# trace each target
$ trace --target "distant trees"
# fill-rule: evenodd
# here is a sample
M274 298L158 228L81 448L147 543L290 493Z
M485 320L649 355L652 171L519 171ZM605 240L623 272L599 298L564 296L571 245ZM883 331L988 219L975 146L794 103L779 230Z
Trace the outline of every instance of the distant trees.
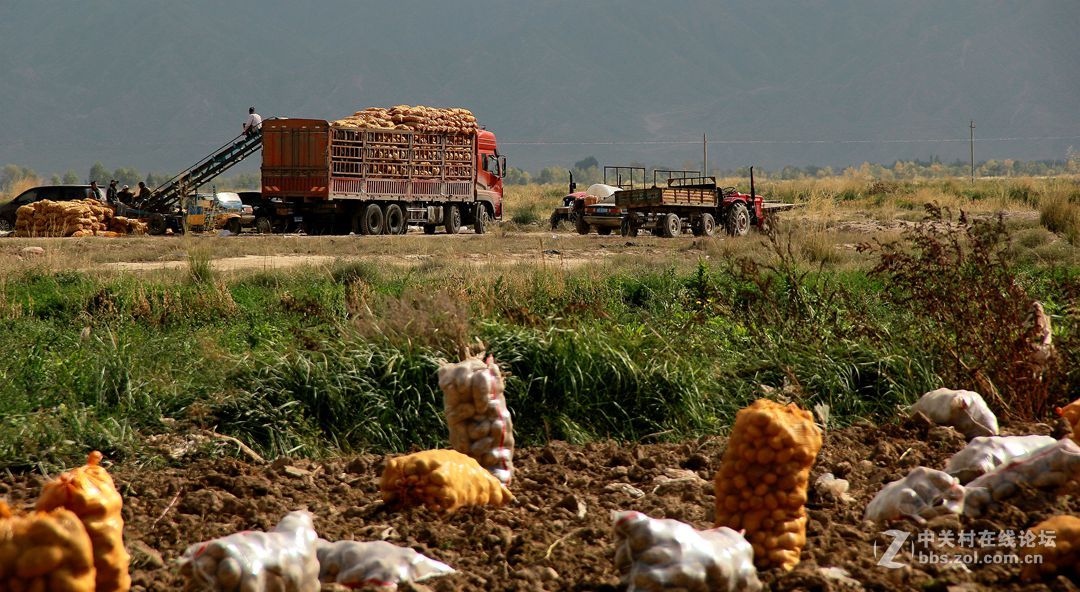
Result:
M62 180L62 184L77 184L79 180L77 175L74 170L69 169L68 171L64 173Z
M32 169L14 164L6 164L0 171L0 192L8 193L17 183L27 179L34 179L38 176Z
M110 172L106 170L103 164L99 162L95 162L90 168L88 178L88 182L92 182L96 181L99 185L107 185L110 179Z

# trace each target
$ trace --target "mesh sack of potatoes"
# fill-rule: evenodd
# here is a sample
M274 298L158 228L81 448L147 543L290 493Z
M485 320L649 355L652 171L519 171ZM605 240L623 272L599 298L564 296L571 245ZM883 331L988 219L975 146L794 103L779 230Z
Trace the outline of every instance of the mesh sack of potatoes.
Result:
M697 530L685 523L668 519L653 519L638 511L612 512L616 548L615 565L629 591L660 591L673 589L711 591L756 591L762 588L753 562L754 552L750 544L737 532L725 527L708 530Z
M36 510L43 511L64 508L72 512L81 520L92 543L96 576L97 589L119 592L126 592L130 587L129 562L130 558L123 541L122 499L110 475L99 464L102 459L102 453L95 451L89 455L86 465L62 474L44 485L36 506Z
M1065 419L1067 423L1071 426L1072 432L1072 438L1075 442L1080 443L1080 398L1062 408L1056 409L1056 413L1061 417Z
M400 547L384 541L359 542L355 541L340 541L332 543L320 539L317 544L317 553L320 571L319 578L322 583L335 583L350 588L360 588L366 586L374 586L382 588L392 588L404 582L420 582L438 576L455 573L454 569L443 563L427 557L408 547Z
M761 568L778 567L788 571L798 564L801 550L805 544L807 516L805 508L810 470L822 445L822 436L810 413L794 404L783 405L766 399L761 399L739 411L718 472L715 477L716 507L716 525L746 530L746 537L754 548L756 565Z
M916 467L905 477L887 484L871 501L867 506L864 516L866 520L883 523L904 518L912 518L918 522L944 514L959 514L963 509L965 490L957 478L944 472L924 467Z
M973 391L940 388L924 394L911 408L911 414L921 413L938 425L953 427L970 439L979 436L993 436L999 433L998 419L989 408L981 395Z
M277 591L284 592L317 592L320 588L318 559L316 555L316 544L318 537L314 529L311 515L305 511L296 511L285 515L271 532L247 531L188 546L180 561L180 574L186 578L186 590L194 591L249 592Z
M1080 577L1080 517L1065 515L1054 515L1028 530L1035 536L1034 545L1022 547L1023 566L1021 570L1021 578L1028 581L1051 578L1058 573L1075 578ZM1040 559L1027 559L1036 556Z
M500 370L490 356L485 360L470 358L458 363L441 365L438 372L438 383L443 392L444 413L449 429L450 443L452 448L475 459L505 485L511 483L513 472L512 460L514 443L512 420L504 396L504 385Z
M1070 438L1064 438L1051 445L1044 447L1014 462L1006 464L971 481L966 487L964 515L979 516L993 503L1012 497L1018 493L1025 487L1047 490L1057 490L1069 484L1080 481L1080 446Z
M958 478L961 483L966 483L1003 465L1021 458L1047 446L1055 444L1056 440L1050 436L1036 435L1026 436L1004 436L976 437L947 461L945 472Z
M10 591L63 592L95 592L95 570L90 538L77 516L65 509L56 509L50 512L35 512L28 515L14 515L6 503L0 501L0 590Z
M435 512L451 512L463 506L482 505L500 506L511 500L513 496L506 487L478 464L476 460L454 450L430 450L389 459L379 483L383 499L388 504L404 506L424 505Z

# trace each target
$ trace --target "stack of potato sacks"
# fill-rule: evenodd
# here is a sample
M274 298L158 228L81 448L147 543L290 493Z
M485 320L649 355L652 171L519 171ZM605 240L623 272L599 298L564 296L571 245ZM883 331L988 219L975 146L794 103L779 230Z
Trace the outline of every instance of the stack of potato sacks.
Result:
M784 405L763 399L739 411L719 470L715 478L716 506L716 526L725 526L735 530L745 529L745 536L753 547L756 567L790 570L798 564L800 553L806 541L807 514L805 508L810 469L822 445L822 437L810 413L793 404Z
M116 237L129 234L146 234L147 225L138 220L114 215L113 209L96 200L86 199L66 202L56 202L49 200L43 200L20 207L17 211L15 235L21 237L80 237L93 236Z
M477 128L476 118L469 110L461 108L439 108L420 106L399 105L388 109L376 107L372 107L356 112L351 116L332 122L335 127L344 127L415 131L431 133L474 134Z
M514 441L510 416L503 393L503 381L498 367L490 357L485 361L475 357L456 364L444 364L439 370L439 384L444 394L444 408L453 450L431 450L389 460L380 483L384 501L398 505L413 505L422 504L435 511L449 512L466 505L502 505L513 498L507 487L513 476L512 458Z
M90 455L87 465L65 473L44 486L34 514L27 516L13 516L6 504L0 503L0 590L23 590L67 592L126 592L130 588L129 557L123 542L122 500L110 476L100 465L102 454L96 451Z

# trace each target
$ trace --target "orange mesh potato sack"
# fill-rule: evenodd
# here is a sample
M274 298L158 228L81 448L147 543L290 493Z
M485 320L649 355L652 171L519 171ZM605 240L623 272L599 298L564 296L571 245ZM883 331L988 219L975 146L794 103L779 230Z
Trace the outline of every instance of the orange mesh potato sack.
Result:
M1062 408L1056 409L1056 412L1068 422L1072 429L1072 439L1080 445L1080 398Z
M381 479L380 487L384 502L408 506L423 504L433 511L451 512L463 506L476 505L502 505L512 498L511 492L490 473L482 468L475 459L453 450L430 450L390 459L387 463Z
M715 477L716 507L716 526L725 526L735 530L746 529L745 537L754 548L755 564L760 568L780 567L789 571L798 564L801 551L806 541L807 514L805 508L810 469L822 445L822 437L810 413L793 404L783 405L763 398L738 412L719 471Z
M81 522L71 511L58 509L49 512L38 512L25 516L14 516L6 503L0 501L0 591L95 592L95 575L91 542Z
M1080 517L1065 515L1057 515L1046 519L1029 530L1035 535L1034 547L1022 547L1022 555L1027 556L1041 556L1041 563L1036 563L1032 560L1026 560L1021 572L1021 578L1028 581L1043 578L1049 578L1058 572L1075 577L1080 576Z
M116 489L113 480L104 468L99 466L102 456L101 452L95 451L90 454L86 465L62 474L57 479L45 484L36 506L37 510L46 511L61 507L68 509L81 519L92 543L98 592L125 592L130 588L129 557L123 542L122 498Z

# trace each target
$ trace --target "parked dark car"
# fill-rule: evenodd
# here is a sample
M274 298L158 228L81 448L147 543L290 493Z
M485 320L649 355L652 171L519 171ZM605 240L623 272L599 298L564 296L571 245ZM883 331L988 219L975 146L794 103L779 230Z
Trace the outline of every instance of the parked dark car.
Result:
M0 232L4 232L14 230L18 207L46 199L53 201L70 201L91 198L104 202L105 196L105 189L98 187L98 195L91 195L91 187L87 185L50 185L35 187L24 191L9 202L0 206Z

